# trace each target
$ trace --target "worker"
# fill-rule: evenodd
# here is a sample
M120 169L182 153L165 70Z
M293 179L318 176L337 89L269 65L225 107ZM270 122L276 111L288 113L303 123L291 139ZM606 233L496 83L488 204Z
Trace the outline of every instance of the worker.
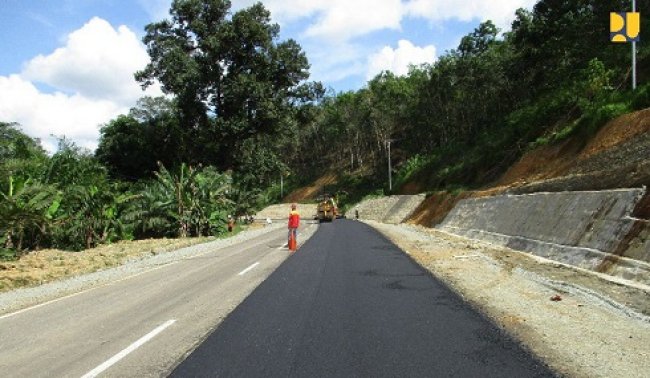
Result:
M233 217L230 215L228 215L228 220L227 224L228 232L233 232L234 225L235 223Z
M300 216L297 210L296 211L297 206L294 202L291 206L291 211L289 215L288 226L289 233L288 234L288 246L289 250L294 251L297 249L297 230L299 226L300 220Z

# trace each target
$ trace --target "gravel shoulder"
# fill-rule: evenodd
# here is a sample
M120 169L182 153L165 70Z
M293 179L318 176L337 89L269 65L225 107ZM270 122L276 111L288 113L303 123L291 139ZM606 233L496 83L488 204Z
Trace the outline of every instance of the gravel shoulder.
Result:
M572 377L647 377L650 371L650 287L618 280L520 252L414 225L391 225L366 221L389 238L421 265L448 285L465 299L561 374Z
M157 267L169 264L214 250L237 244L285 227L284 223L273 223L273 224L257 228L252 228L241 232L234 236L174 250L164 250L156 251L156 254L145 253L134 256L118 266L88 274L82 274L68 278L42 284L37 286L13 290L6 292L0 293L0 316L29 307L74 294L78 292L103 285L123 279ZM315 230L302 234L302 240L306 240Z

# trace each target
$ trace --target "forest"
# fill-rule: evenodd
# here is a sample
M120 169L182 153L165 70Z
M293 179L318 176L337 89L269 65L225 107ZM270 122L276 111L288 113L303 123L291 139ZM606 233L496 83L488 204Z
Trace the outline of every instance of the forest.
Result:
M630 8L627 0L540 0L531 10L517 9L510 30L500 30L490 21L483 22L461 39L457 48L440 55L435 63L412 67L405 77L383 71L357 91L337 93L309 79L309 60L296 40L280 40L280 29L262 3L233 13L227 0L174 0L169 19L147 25L144 40L151 62L133 76L144 88L158 82L167 96L158 98L143 97L130 111L102 125L98 149L91 153L62 138L56 153L49 155L12 120L0 120L0 259L14 259L35 249L52 248L77 251L120 240L224 234L228 215L241 216L281 199L280 177L285 191L307 184L327 172L336 173L339 182L327 190L336 193L344 208L365 196L397 193L406 184L416 182L421 191L475 189L495 180L528 149L572 137L588 138L613 117L650 106L649 50L642 40L638 45L638 89L631 90L630 44L609 42L609 12ZM388 188L388 146L392 160L392 187ZM637 9L650 9L648 0L640 0ZM648 22L647 14L642 12L641 28Z

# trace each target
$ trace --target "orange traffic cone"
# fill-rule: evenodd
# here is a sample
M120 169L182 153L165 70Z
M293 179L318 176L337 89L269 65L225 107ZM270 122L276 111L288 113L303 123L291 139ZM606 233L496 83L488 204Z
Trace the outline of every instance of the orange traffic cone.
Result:
M296 251L297 247L297 243L296 238L295 238L293 233L292 232L289 238L288 245L289 250L294 251Z

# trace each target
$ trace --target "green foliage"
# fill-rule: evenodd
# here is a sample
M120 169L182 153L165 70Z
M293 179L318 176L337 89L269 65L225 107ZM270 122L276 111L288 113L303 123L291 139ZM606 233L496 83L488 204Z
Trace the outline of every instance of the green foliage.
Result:
M400 168L395 178L395 187L399 187L403 185L417 172L421 171L425 166L429 165L431 160L436 158L433 156L426 157L420 154L416 154L408 159Z
M86 186L76 185L67 187L63 195L61 220L64 226L56 229L53 236L55 245L67 249L80 250L94 247L101 244L128 238L123 231L124 226L119 218L119 211L128 198L122 195L115 194L117 187L106 184L101 187L93 185Z
M23 180L34 179L41 175L43 165L47 158L45 152L36 141L32 139L19 130L19 125L15 123L0 122L0 191L7 193L9 185L9 178L12 177L16 180Z
M16 260L16 250L0 247L0 261L12 261ZM4 240L0 237L0 243L4 244Z
M95 154L98 160L108 168L112 177L130 181L146 178L151 178L158 167L157 162L170 166L178 164L185 153L184 148L186 144L177 119L171 109L171 105L163 99L155 99L145 98L140 101L140 106L132 109L130 115L126 116L122 115L102 127L100 142Z
M59 142L58 150L49 160L42 178L43 183L67 186L79 185L82 186L90 186L95 185L100 186L106 182L107 178L107 172L105 167L92 155L90 151L79 147L69 140L62 138Z
M156 175L156 180L147 183L145 188L135 200L131 208L125 217L133 226L137 237L174 236L185 237L189 236L214 235L224 232L227 218L233 211L233 202L228 198L232 183L228 175L221 174L211 167L197 169L182 163L176 170L168 170L161 164Z
M172 18L147 25L144 40L152 62L134 76L145 87L158 80L165 92L176 96L180 123L185 135L185 162L215 164L223 171L238 166L239 160L247 153L245 143L258 135L279 135L291 122L290 117L294 112L295 105L311 101L319 91L319 85L303 83L308 77L308 61L300 46L293 40L279 41L279 25L271 23L270 14L261 3L231 13L231 2L224 0L177 0L172 3L170 13Z
M5 192L0 192L0 237L4 243L0 247L14 250L17 255L21 254L26 248L38 248L44 236L48 234L54 223L55 216L60 204L60 196L51 186L47 186L27 180L15 180L13 176L9 176L9 189Z
M152 61L134 76L145 87L158 80L172 98L144 98L126 115L119 116L102 127L100 144L94 156L62 138L58 150L51 158L14 123L0 122L0 257L8 259L44 245L77 250L122 239L223 234L228 215L242 215L280 199L279 177L288 177L286 190L335 170L340 181L326 190L336 195L343 210L365 197L387 194L388 140L396 188L414 181L425 190L447 189L458 192L492 182L528 149L570 137L585 141L611 119L629 111L650 107L650 84L643 84L634 94L629 89L629 47L610 43L601 33L609 13L628 4L619 0L539 0L531 11L517 10L512 28L501 35L493 23L487 20L461 39L458 48L444 53L434 64L412 67L406 76L382 72L357 91L326 94L320 83L307 83L309 63L296 41L279 41L279 27L271 22L270 14L260 3L233 13L227 0L174 0L169 19L147 25L144 40ZM639 82L648 83L650 47L639 44ZM650 21L644 12L642 23Z
M593 135L603 126L609 121L617 117L630 112L631 110L628 103L610 103L591 109L575 122L575 126L571 133L566 133L565 137L575 133L579 133L584 136L589 136ZM562 139L562 135L558 135L556 139Z
M647 87L642 87L631 97L626 91L629 85L629 48L612 44L600 33L611 9L624 9L621 1L540 0L531 11L517 10L512 29L501 36L493 23L486 21L462 39L458 48L444 54L433 64L412 68L408 75L400 78L384 71L360 90L328 96L311 119L301 124L299 143L316 158L309 161L295 157L288 165L307 177L314 171L336 168L342 171L374 177L379 187L385 188L388 153L385 142L392 139L391 156L396 186L400 187L414 180L425 190L481 186L495 180L529 148L557 141L571 136L586 139L610 119L628 111L650 105ZM640 46L639 61L646 62L650 53L648 47ZM650 74L642 62L639 66L641 76ZM356 182L354 188L344 188L352 192L359 190ZM373 189L362 189L367 194Z
M639 110L644 109L650 107L650 83L639 86L633 97L631 102L631 106L633 110Z

